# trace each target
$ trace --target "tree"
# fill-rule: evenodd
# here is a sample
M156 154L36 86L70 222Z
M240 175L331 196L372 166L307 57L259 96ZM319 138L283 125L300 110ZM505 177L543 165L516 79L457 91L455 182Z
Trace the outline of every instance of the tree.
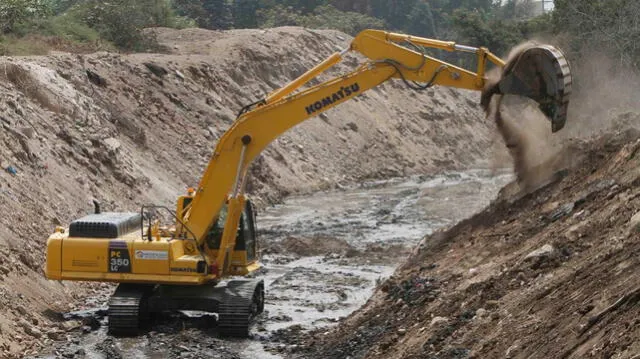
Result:
M112 42L119 47L130 50L141 50L150 44L149 39L143 34L142 30L149 27L174 27L182 20L177 17L172 8L169 0L138 0L134 1L124 0L113 0L106 2L95 0L90 0L78 5L70 10L74 16L80 19L88 26L98 31L103 38Z
M404 29L407 23L408 16L418 1L416 0L371 0L371 6L372 16L385 20L392 28L399 29Z
M532 0L507 0L503 6L499 7L497 13L500 18L505 19L527 19L532 17L534 13L534 7L535 5Z
M330 5L325 5L315 9L313 14L303 17L301 25L313 28L321 28L336 29L352 35L355 35L361 31L369 28L376 29L380 29L385 28L385 22L379 19L355 12L347 12L341 11Z
M204 7L202 0L173 0L173 6L177 13L181 16L187 17L194 20L198 25L200 27L204 28L208 28L209 23L210 19L210 15Z
M408 17L407 29L408 33L426 37L437 37L437 33L436 24L433 12L429 3L425 2L417 2Z
M208 24L205 28L214 29L229 29L233 27L234 23L233 14L233 10L231 5L228 1L224 0L203 0L203 6L204 10L209 14L208 19Z
M258 1L254 0L235 0L233 6L233 19L235 28L254 28L258 27L257 16L257 12L259 9L259 5Z
M524 40L520 25L519 23L495 18L482 11L463 9L459 9L453 12L452 20L454 27L459 36L458 41L475 46L485 46L498 55L507 53L511 48Z
M636 0L556 0L553 15L554 30L558 33L564 33L570 35L572 49L578 57L592 51L612 54L618 58L621 65L640 67L640 20L640 2Z
M50 13L49 2L42 0L2 0L0 3L0 31L3 33L9 33L15 31L16 25L39 18L46 16Z

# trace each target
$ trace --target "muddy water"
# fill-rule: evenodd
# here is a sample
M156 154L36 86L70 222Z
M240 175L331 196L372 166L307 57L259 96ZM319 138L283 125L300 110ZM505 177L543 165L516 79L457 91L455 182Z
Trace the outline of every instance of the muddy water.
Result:
M85 334L73 333L42 357L131 358L198 358L202 357L235 358L280 358L278 337L282 332L308 330L332 325L364 304L372 293L377 282L390 276L408 250L424 236L441 227L450 225L473 214L488 204L513 176L505 173L496 175L482 170L368 183L338 191L318 193L310 196L289 198L285 203L264 210L258 217L260 238L263 243L265 269L258 275L265 280L267 295L265 312L252 330L252 338L247 340L216 340L214 317L195 313L179 313L154 326L150 333L136 338L112 338L107 335L105 327L106 318L95 315L102 323L101 327ZM92 298L92 302L105 302L110 293L106 292L99 298Z

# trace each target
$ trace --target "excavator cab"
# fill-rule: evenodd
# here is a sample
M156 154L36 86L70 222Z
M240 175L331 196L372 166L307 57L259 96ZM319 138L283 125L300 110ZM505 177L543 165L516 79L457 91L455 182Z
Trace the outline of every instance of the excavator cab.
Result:
M256 224L256 211L253 202L247 200L245 204L245 208L241 215L237 233L236 234L236 241L232 256L232 263L251 263L257 260L258 243L256 233L257 233ZM214 256L219 249L224 230L224 226L227 218L227 206L224 206L221 210L217 220L211 228L207 236L206 241L208 249L212 251ZM242 267L231 268L233 272L242 272Z

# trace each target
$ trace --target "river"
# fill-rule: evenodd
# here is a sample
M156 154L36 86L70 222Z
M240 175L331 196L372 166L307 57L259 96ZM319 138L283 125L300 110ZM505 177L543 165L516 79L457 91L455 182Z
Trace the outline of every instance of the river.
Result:
M264 279L266 287L266 310L252 330L252 338L245 340L221 340L216 337L214 316L188 312L175 315L154 326L149 333L135 338L114 338L107 335L103 307L94 303L106 303L109 291L88 300L86 309L101 325L92 331L72 332L38 358L172 358L282 358L278 353L282 346L277 339L280 332L294 330L301 331L332 326L364 304L373 292L377 283L389 277L417 242L437 229L449 226L472 215L488 205L502 187L513 179L508 172L493 173L487 170L469 171L362 183L358 186L285 199L284 203L264 209L258 216L259 233L262 244L264 269L258 276Z

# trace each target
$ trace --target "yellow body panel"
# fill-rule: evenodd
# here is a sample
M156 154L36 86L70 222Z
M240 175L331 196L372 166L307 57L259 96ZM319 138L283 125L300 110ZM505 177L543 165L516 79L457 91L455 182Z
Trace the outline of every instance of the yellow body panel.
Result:
M85 238L70 238L67 233L54 233L48 238L46 272L47 278L56 280L99 281L125 283L147 283L181 285L200 285L217 279L216 273L198 273L198 262L206 262L206 258L199 254L195 255L184 254L189 241L165 239L150 241L141 238L140 233L132 233L115 239ZM257 261L246 263L246 251L232 251L232 275L245 275L258 269L260 265ZM118 264L130 266L130 272L114 272L119 269Z

